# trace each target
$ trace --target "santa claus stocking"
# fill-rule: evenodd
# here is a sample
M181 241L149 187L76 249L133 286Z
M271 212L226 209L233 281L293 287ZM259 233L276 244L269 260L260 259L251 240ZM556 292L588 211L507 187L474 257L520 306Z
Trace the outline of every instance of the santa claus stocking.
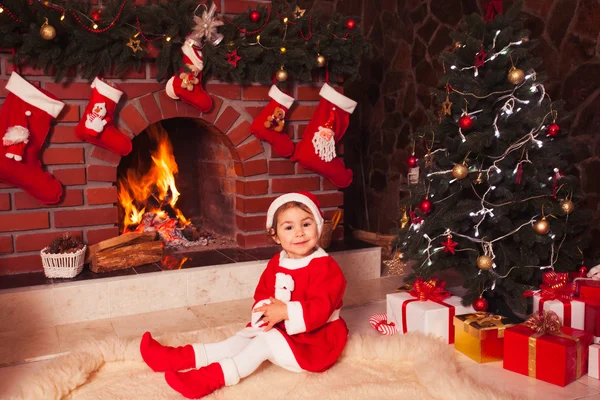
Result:
M315 111L311 120L307 126L301 141L296 145L292 161L296 161L304 168L316 172L328 179L335 185L341 188L349 186L352 181L353 174L351 170L346 168L344 163L336 154L335 146L341 139L345 133L349 123L349 118L358 103L336 91L325 83L320 92L321 99Z
M253 121L250 127L250 131L259 139L268 142L271 146L275 153L282 157L287 157L291 156L294 150L294 144L284 131L286 113L294 101L294 98L289 96L281 91L273 84L269 92L270 102Z
M52 120L57 117L65 105L49 93L32 85L15 72L13 72L6 86L9 93L0 110L0 136L2 140L0 147L0 182L19 187L44 204L54 204L60 200L62 193L62 186L53 176L42 170L39 155L42 146L47 136Z
M166 85L165 90L168 96L176 100L180 99L184 102L196 108L202 112L209 112L212 106L212 99L205 91L202 86L202 79L203 59L201 51L193 46L193 42L188 39L182 46L183 60L184 64L188 67L189 72L181 68L179 73L169 79Z
M112 85L96 77L92 83L93 93L82 117L75 129L76 136L80 139L109 150L118 155L124 156L130 153L132 149L132 145L131 140L116 129L113 124L115 110L123 92Z

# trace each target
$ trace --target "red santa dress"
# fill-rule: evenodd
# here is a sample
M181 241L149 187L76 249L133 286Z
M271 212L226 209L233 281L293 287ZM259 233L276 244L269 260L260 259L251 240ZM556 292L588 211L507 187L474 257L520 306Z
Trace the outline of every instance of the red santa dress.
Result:
M346 280L338 264L321 248L310 255L301 259L290 259L283 250L271 259L261 277L255 291L253 309L269 302L269 297L274 297L288 304L288 319L274 326L285 340L279 342L281 346L288 345L289 349L282 346L281 357L292 354L295 360L281 360L281 364L297 364L303 371L320 372L327 370L337 361L347 342L348 331L345 321L339 317L346 284ZM259 320L263 312L253 312L251 321L238 335L254 338L264 332Z

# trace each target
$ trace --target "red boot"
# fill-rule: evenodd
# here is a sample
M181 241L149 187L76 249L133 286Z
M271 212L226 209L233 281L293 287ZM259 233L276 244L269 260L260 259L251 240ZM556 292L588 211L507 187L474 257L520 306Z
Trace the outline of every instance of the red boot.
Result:
M185 372L173 372L169 371L165 373L165 378L168 384L175 390L187 398L192 399L200 398L206 396L219 389L225 386L225 379L223 369L220 363L216 362L196 370Z
M150 368L155 372L176 371L188 369L196 367L195 354L192 344L176 348L168 346L164 346L154 340L149 332L145 332L140 343L140 352L143 359Z

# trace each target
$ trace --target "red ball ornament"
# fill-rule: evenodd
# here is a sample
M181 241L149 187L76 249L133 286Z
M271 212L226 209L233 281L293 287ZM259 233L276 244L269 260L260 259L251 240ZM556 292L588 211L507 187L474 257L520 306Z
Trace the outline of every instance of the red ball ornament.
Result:
M413 155L414 156L410 156L407 161L407 164L409 168L415 168L418 164L418 158Z
M433 207L433 205L431 201L427 199L424 199L419 205L419 209L425 214L427 215L428 214L432 211Z
M250 17L249 17L251 21L255 23L259 21L261 17L261 14L257 11L255 10L250 13Z
M470 130L473 126L474 121L473 118L466 114L459 118L458 123L459 127L463 130Z
M587 266L583 265L579 268L579 273L581 277L586 277L588 272L589 271Z
M354 29L356 26L356 21L353 19L351 18L347 20L345 24L345 27L350 30Z
M480 297L474 301L472 306L474 310L479 312L483 312L487 311L489 304L488 306L488 302L484 297Z
M101 10L95 10L95 11L91 13L91 17L94 22L98 22L102 19Z
M547 136L550 137L554 137L558 136L560 132L560 128L558 124L554 123L553 123L549 125L547 129Z

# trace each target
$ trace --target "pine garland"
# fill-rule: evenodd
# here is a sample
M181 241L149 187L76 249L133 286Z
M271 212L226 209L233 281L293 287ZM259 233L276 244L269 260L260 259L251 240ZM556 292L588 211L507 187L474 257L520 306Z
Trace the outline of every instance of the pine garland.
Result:
M200 16L205 7L198 7L198 0L176 0L136 6L134 0L110 0L105 2L99 22L90 18L91 6L76 1L2 0L0 4L0 49L11 49L15 51L14 62L18 65L27 65L53 75L57 82L73 71L90 80L105 73L120 76L131 68L140 69L143 61L150 58L156 51L157 80L162 80L174 74L182 66L181 45L194 26L194 15ZM245 84L252 82L271 84L275 71L284 68L292 80L311 81L318 70L317 55L323 55L328 61L326 67L332 81L341 78L352 81L359 78L358 67L362 55L371 56L371 46L366 40L359 27L348 29L344 25L351 18L359 22L357 17L346 17L336 14L325 20L319 19L319 10L307 10L302 17L295 19L295 3L273 4L269 7L257 6L261 17L256 23L250 20L251 10L232 19L216 14L226 23L217 30L225 36L216 46L206 42L202 49L204 60L203 80L215 78L220 80ZM46 20L56 31L56 38L46 41L40 34L40 29ZM227 55L235 50L242 58L235 66L227 62ZM131 39L140 40L142 51L134 51L127 45Z

